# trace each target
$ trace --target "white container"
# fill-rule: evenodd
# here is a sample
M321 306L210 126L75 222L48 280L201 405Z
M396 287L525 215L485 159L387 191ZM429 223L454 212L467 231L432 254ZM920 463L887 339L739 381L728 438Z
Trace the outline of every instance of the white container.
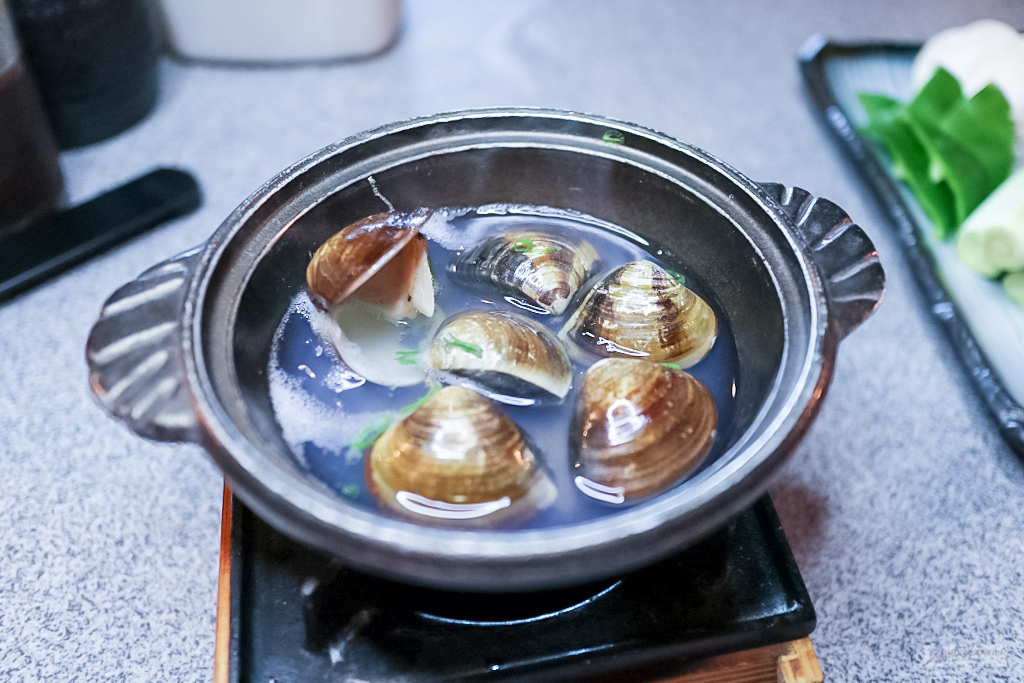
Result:
M401 12L401 0L159 0L165 19L170 48L181 57L203 60L264 63L326 60L370 55L383 49L393 41L399 28Z

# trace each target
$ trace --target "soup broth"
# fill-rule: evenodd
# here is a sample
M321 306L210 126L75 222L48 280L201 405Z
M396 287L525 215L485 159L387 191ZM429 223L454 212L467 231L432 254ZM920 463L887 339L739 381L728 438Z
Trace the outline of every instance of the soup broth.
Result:
M425 349L438 325L450 315L475 310L503 310L526 316L557 334L595 282L620 266L635 260L650 260L673 272L681 271L670 255L624 229L583 215L541 207L505 206L437 210L421 231L428 239L428 253L435 280L436 312L430 320L421 315L400 327L403 348ZM415 385L392 388L369 382L345 366L322 330L321 317L304 291L295 297L275 333L269 368L270 396L281 431L298 462L314 477L348 501L389 516L400 516L377 502L366 484L364 464L374 440L387 426L407 414L439 383L434 375ZM564 313L556 316L508 293L464 288L451 280L449 268L458 255L492 233L531 230L569 234L590 242L602 260L592 278L583 284ZM554 503L534 514L498 519L489 527L527 529L571 524L613 514L624 506L588 497L576 486L569 446L569 425L576 407L583 374L600 357L572 348L573 384L563 401L554 405L498 405L517 425L558 490ZM736 377L736 350L729 324L715 299L684 271L685 285L711 304L718 319L718 338L707 356L686 370L709 388L718 413L717 433L705 466L718 457L732 426ZM407 515L401 518L429 524L452 525L460 522ZM488 527L487 517L473 522L472 528ZM414 351L409 358L428 356Z

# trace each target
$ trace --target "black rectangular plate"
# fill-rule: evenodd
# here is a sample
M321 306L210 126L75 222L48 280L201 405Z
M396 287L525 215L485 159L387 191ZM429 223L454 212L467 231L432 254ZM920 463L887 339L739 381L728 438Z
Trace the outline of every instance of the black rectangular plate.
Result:
M815 625L815 612L768 495L710 538L654 566L598 584L543 594L508 596L468 594L409 587L345 568L329 557L280 535L236 500L232 501L230 681L236 682L361 681L620 680L625 673L633 680L651 680L672 674L694 659L789 641L809 635ZM332 574L330 602L334 609L321 610L321 621L328 621L327 638L307 649L302 593L310 577Z
M886 66L890 66L894 75L897 70L906 70L921 46L916 44L863 43L859 44L836 44L815 36L808 40L799 58L803 76L814 105L827 126L873 193L895 230L919 287L937 324L944 329L956 354L973 381L975 388L997 422L1003 438L1020 457L1024 459L1024 408L1009 393L999 377L998 370L986 356L955 300L945 286L936 259L929 246L924 230L931 227L922 225L900 191L897 181L891 176L878 152L859 134L837 92L837 66L872 68L879 88L890 85L893 77L887 77Z

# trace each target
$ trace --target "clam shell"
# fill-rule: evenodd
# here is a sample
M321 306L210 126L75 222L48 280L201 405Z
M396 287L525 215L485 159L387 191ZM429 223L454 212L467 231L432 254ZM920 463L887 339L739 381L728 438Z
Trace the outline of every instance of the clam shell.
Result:
M426 240L418 232L433 213L427 208L410 213L393 211L376 214L350 224L323 243L314 254L306 270L307 290L312 301L323 310L329 310L353 296L382 308L390 318L399 319L414 316L418 310L428 316L433 314L433 289L429 271Z
M690 367L704 357L714 344L717 334L717 319L709 305L657 264L649 261L634 261L618 268L598 282L564 326L560 334L598 355L645 357L653 361L678 363L682 367Z
M464 286L477 291L491 292L495 288L514 297L524 297L528 306L539 307L540 311L557 315L563 313L579 288L599 266L600 262L594 247L582 239L530 230L520 230L493 235L477 246L461 254L448 268L452 279Z
M570 446L577 486L587 495L612 502L619 502L660 492L697 469L709 453L716 433L717 413L710 391L698 380L687 373L643 360L625 359L606 359L593 364L583 378L578 407L570 427Z
M486 310L460 314L445 322L436 334L430 350L430 364L436 369L456 375L483 389L492 398L506 403L531 404L552 398L563 399L572 386L572 366L563 344L557 337L545 328L522 316L502 311Z
M451 386L440 390L409 416L394 424L376 441L366 462L366 476L370 489L379 501L395 510L442 519L468 519L534 511L550 504L556 495L554 485L544 472L514 422L489 399L467 389Z

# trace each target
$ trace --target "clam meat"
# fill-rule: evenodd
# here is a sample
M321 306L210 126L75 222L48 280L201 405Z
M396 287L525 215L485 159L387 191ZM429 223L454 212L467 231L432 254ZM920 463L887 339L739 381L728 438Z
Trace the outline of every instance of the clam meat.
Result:
M350 224L323 243L314 254L306 270L307 290L312 301L322 310L330 310L352 297L379 307L389 319L398 320L413 317L419 312L429 317L433 315L434 293L427 255L427 242L418 232L432 214L427 208L410 213L392 211L376 214Z
M513 421L491 400L467 389L451 385L435 393L413 413L391 426L375 443L365 464L367 484L379 502L397 511L440 519L469 520L485 517L491 520L508 515L527 514L548 506L556 497L556 490Z
M426 238L418 232L432 214L427 208L410 213L393 211L376 214L350 224L323 243L313 255L306 269L307 294L321 312L314 322L320 334L331 342L344 364L368 381L390 387L406 386L422 382L426 375L422 364L405 362L418 354L416 342L410 345L406 339L416 336L414 328L434 328L422 318L431 318L435 313L434 287L428 259Z
M618 503L660 492L697 469L710 451L717 429L717 412L711 393L700 381L683 371L639 359L611 358L599 361L590 367L583 378L578 406L570 426L570 452L577 487L585 494L603 501Z
M326 312L316 312L310 321L320 336L330 342L342 363L350 370L371 383L394 388L422 383L428 375L423 363L419 362L420 352L418 347L421 339L430 339L442 317L428 318L418 316L405 324L400 325L386 317L378 307L358 299L350 299Z
M490 291L494 288L511 296L510 303L541 313L559 315L564 312L578 289L600 265L595 248L583 239L545 233L531 229L498 233L459 255L448 268L452 279L465 287L479 291Z
M717 319L710 306L665 270L653 262L643 260L628 263L616 269L599 281L562 328L561 335L598 355L642 357L659 362L674 362L685 368L697 363L709 352L717 337Z
M505 403L528 405L559 400L565 397L572 385L572 365L563 344L552 332L521 315L495 310L482 310L457 315L444 323L436 333L429 353L430 365L435 369L464 380L492 398Z

